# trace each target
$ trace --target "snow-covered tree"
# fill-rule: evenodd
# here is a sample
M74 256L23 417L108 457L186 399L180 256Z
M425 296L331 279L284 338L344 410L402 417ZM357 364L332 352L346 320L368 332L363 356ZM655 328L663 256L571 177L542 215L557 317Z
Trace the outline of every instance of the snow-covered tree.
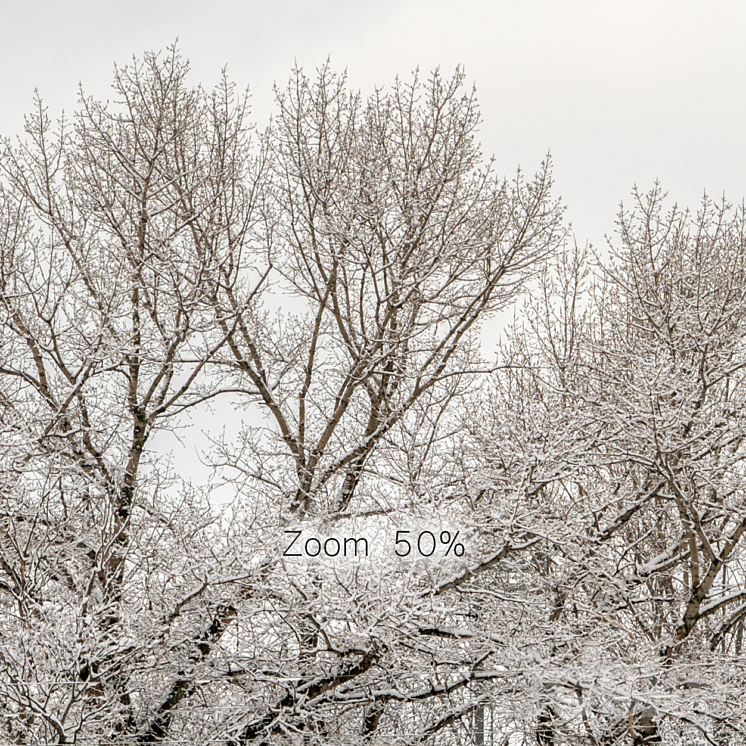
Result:
M529 309L515 325L503 355L505 368L496 374L491 407L474 441L481 447L484 514L498 525L510 525L509 505L537 541L498 566L514 590L508 598L526 611L520 627L504 627L520 655L511 684L524 701L522 725L498 690L494 701L504 730L516 726L524 741L550 744L744 743L742 635L746 596L742 563L746 517L744 478L746 400L743 396L746 308L746 240L744 212L705 200L698 215L665 210L658 186L648 195L635 194L634 209L620 213L618 240L610 245L611 258L592 267L582 250L560 252L543 275Z

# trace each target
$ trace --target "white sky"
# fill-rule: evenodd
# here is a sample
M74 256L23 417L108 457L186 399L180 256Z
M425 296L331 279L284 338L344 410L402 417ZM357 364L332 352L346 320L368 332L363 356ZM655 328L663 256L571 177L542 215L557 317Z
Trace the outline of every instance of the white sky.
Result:
M696 206L704 191L739 203L746 194L746 40L746 2L692 2L688 0L468 0L456 1L264 0L135 0L114 3L103 0L0 0L0 135L17 135L37 87L53 115L74 109L79 81L89 93L107 98L113 63L125 63L135 54L165 48L178 37L182 53L192 61L193 81L212 86L224 64L240 87L250 85L256 121L263 125L272 109L272 83L285 84L295 59L309 72L330 56L335 69L347 68L352 84L366 93L375 85L388 85L397 73L406 77L417 65L426 73L439 64L446 73L463 63L470 81L476 84L484 118L481 137L485 153L495 153L500 173L511 176L518 164L532 172L550 150L555 164L555 192L564 199L578 242L603 243L604 234L612 232L620 198L626 200L634 183L647 190L656 177L678 204Z

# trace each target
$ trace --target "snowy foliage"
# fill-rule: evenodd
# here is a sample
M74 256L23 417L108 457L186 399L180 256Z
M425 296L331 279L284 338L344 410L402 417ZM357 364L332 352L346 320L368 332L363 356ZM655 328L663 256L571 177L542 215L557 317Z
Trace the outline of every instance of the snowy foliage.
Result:
M173 49L115 71L113 104L82 96L73 120L52 125L41 102L27 120L26 139L3 144L0 170L0 742L20 744L505 744L745 744L743 640L746 593L741 563L746 516L744 484L746 289L745 214L705 201L698 215L665 210L658 187L622 213L608 262L568 245L547 162L533 178L498 179L475 140L480 115L462 74L396 83L364 100L326 66L313 81L298 69L277 96L277 114L263 133L248 125L248 103L225 78L212 93L186 85L188 66ZM235 434L213 434L202 455L215 474L201 486L181 478L154 443L165 430L190 438L183 426L210 407L230 420ZM482 358L477 333L483 321L512 306L520 309L492 364ZM433 552L413 550L422 531L432 532ZM446 550L447 541L458 531L464 552ZM410 553L394 551L400 535L413 546Z

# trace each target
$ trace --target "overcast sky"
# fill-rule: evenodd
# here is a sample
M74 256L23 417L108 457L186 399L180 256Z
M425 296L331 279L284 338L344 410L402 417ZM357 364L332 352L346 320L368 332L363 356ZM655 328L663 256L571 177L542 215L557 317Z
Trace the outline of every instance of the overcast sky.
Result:
M54 114L75 109L78 82L91 94L107 98L114 62L125 63L135 54L165 48L178 37L182 53L192 61L193 81L212 86L224 65L239 86L250 85L256 121L265 122L272 108L272 84L285 82L295 60L309 72L330 56L334 69L347 68L351 83L366 94L376 85L388 85L396 74L407 77L416 66L427 72L439 65L448 74L460 63L477 89L484 119L480 136L486 153L496 155L499 172L510 176L518 165L532 172L549 150L555 165L555 191L565 202L578 241L598 244L612 231L620 199L627 199L634 183L647 190L657 178L678 204L696 206L704 192L739 203L746 194L746 2L691 2L684 0L511 0L433 1L283 0L260 2L256 0L135 0L114 3L103 0L0 0L0 134L18 135L36 87Z

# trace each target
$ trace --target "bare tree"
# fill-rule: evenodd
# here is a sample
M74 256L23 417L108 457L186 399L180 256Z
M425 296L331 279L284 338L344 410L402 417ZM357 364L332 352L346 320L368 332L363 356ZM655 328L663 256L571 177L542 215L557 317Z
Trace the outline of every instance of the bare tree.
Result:
M663 210L663 196L657 186L648 196L636 195L634 209L619 216L619 246L612 245L612 258L591 277L583 251L565 252L545 274L525 324L517 323L493 392L492 432L481 428L486 479L480 476L494 523L506 525L499 488L524 480L523 494L507 501L525 505L524 525L538 540L521 555L498 565L502 573L522 580L507 597L525 608L529 626L520 629L519 647L540 661L540 670L528 663L522 669L530 673L516 690L523 696L522 719L509 709L501 713L504 728L517 721L524 739L557 744L744 743L743 672L740 655L744 592L741 560L743 531L743 361L745 236L743 211L705 201L698 215Z
M27 139L14 147L7 141L2 156L0 307L2 318L2 509L0 517L0 563L3 600L2 653L4 739L19 743L105 739L137 729L146 702L138 692L157 671L179 669L178 658L199 659L201 653L193 634L174 648L185 604L222 572L209 534L215 521L205 491L179 487L148 450L154 436L182 412L216 394L215 379L208 382L204 368L227 340L214 318L211 301L228 258L219 241L241 243L252 225L251 169L244 101L235 101L232 87L225 83L210 95L184 86L185 64L175 51L162 60L151 55L115 73L116 110L82 96L74 122L61 121L54 131L40 100L26 122ZM215 245L197 244L181 204L187 198L210 218Z
M300 314L277 318L273 327L243 316L231 336L230 353L250 396L259 399L282 439L281 459L289 459L288 481L277 495L299 519L311 512L334 515L347 510L380 442L426 397L449 398L465 373L480 369L469 334L482 316L506 305L540 257L558 241L557 208L546 199L550 184L547 166L528 186L520 178L512 185L493 177L491 164L483 165L474 135L479 119L474 96L462 94L463 73L446 82L436 73L428 83L397 84L390 94L378 93L365 104L325 67L314 84L297 70L287 90L278 94L279 113L266 138L272 157L272 247L285 287L299 299ZM219 300L221 317L233 318L249 304L230 288ZM269 453L257 452L258 466L244 459L248 474L259 478Z
M406 510L433 511L436 481L422 477L447 430L449 409L483 368L473 334L480 319L510 302L539 259L555 247L562 235L558 208L548 199L549 177L547 166L527 185L519 176L512 185L494 178L490 163L483 167L474 135L479 119L473 94L462 95L462 73L446 83L437 73L426 83L397 84L389 94L377 93L364 104L346 89L345 81L323 67L315 84L297 70L287 90L278 93L279 115L265 137L271 162L268 210L273 216L270 252L284 288L299 300L297 314L274 314L273 325L257 310L248 313L250 291L228 287L215 306L219 318L239 318L224 353L252 407L263 408L269 431L253 426L243 431L237 448L222 447L222 460L236 471L240 492L251 495L242 520L253 527L258 513L279 515L271 526L329 534L335 527L360 526L359 516L383 515L391 533ZM382 581L347 569L314 567L296 575L277 600L295 612L283 620L298 638L296 653L280 671L303 683L268 700L265 714L254 717L235 737L236 744L259 741L269 733L316 731L321 739L354 734L350 722L368 738L389 739L399 716L413 739L429 737L469 714L479 701L467 706L460 690L476 677L472 653L450 657L452 644L441 654L432 642L433 620L429 593L447 595L471 575L463 570L450 580L398 578L394 566L387 582L396 602L389 608L370 603L369 587ZM471 559L475 573L493 562L494 549ZM349 610L343 625L327 610L341 605ZM422 702L420 719L408 715L414 702ZM276 561L268 555L261 572L270 572ZM444 717L435 714L456 691ZM314 714L295 715L299 701ZM414 624L401 629L401 615L412 617ZM341 716L352 706L353 721ZM255 604L252 589L243 598Z

